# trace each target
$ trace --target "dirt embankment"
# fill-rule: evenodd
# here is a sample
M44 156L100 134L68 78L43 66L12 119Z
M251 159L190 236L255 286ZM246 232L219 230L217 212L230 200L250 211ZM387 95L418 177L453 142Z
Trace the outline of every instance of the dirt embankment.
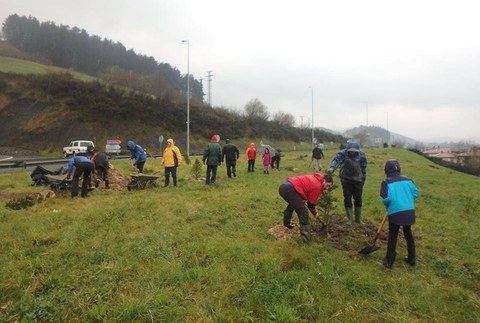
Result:
M38 155L37 151L36 151L29 149L18 147L0 147L0 155L11 156L13 157L36 156Z

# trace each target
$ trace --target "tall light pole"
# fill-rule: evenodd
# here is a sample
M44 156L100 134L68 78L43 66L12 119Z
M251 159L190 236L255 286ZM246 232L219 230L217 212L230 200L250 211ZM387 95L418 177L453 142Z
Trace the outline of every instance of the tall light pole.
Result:
M386 113L387 122L386 126L387 124L387 130L388 140L387 142L389 148L390 146L390 137L392 136L390 136L388 118L388 110Z
M311 86L308 87L311 89L311 102L312 116L312 120L311 124L312 128L312 132L311 137L312 135L311 143L312 141L312 147L314 144L314 112L313 95L313 87Z
M368 101L363 102L366 104L366 125L368 128Z
M182 42L186 42L187 46L187 122L186 120L187 128L187 157L191 156L190 155L189 136L189 121L190 95L189 76L189 41L190 40L186 39L181 41Z

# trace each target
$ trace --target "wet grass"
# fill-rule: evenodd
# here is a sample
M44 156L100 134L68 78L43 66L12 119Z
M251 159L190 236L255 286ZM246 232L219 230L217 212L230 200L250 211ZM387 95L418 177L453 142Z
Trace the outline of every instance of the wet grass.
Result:
M91 81L95 80L95 78L85 74L62 68L58 67L41 64L30 61L15 58L0 56L0 72L19 74L37 74L60 73L65 73L67 72L71 74L76 78L85 81Z
M247 173L245 160L239 160L237 179L227 179L224 166L220 166L217 184L208 186L191 178L189 166L179 167L179 186L135 191L99 191L91 193L88 199L71 199L68 194L36 204L26 209L14 210L6 208L2 195L39 190L30 186L29 173L0 175L0 321L111 321L120 322L143 321L271 321L294 322L322 321L443 322L474 322L480 320L480 255L476 237L480 236L478 197L480 179L439 167L417 155L400 149L366 150L369 163L364 195L364 219L379 225L385 212L379 200L380 181L383 177L383 163L390 158L399 158L404 174L414 178L421 194L417 204L417 223L413 228L418 250L418 266L410 269L399 258L390 272L378 265L385 253L385 247L367 257L350 256L347 252L338 250L317 235L312 245L304 245L298 237L282 241L275 239L266 231L282 221L283 200L278 196L278 187L285 178L296 174L292 170L297 167L300 173L310 173L308 152L288 153L281 161L281 171L264 175L257 163L256 173ZM162 175L161 161L150 159L146 165L149 173ZM336 213L343 214L341 188L332 192L337 199ZM115 161L115 166L128 175L130 161ZM404 241L400 240L398 251L400 258L406 254ZM328 150L326 154L328 164L336 151Z

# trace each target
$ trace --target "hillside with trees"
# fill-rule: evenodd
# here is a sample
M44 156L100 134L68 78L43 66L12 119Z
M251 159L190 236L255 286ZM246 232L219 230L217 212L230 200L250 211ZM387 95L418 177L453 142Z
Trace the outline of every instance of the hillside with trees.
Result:
M120 43L90 35L84 30L76 27L58 26L52 22L39 22L36 18L10 15L3 24L3 39L0 43L0 56L7 56L63 68L63 72L38 72L38 66L28 74L28 64L22 61L21 72L12 72L12 62L8 61L8 73L0 73L0 145L20 147L53 152L75 139L94 139L102 146L107 139L118 138L122 140L133 139L148 147L157 148L159 135L174 137L179 148L186 149L186 77L167 63L158 63L154 58L136 54L132 49L128 50ZM311 130L296 128L294 116L280 111L271 114L259 99L253 99L246 104L242 112L222 107L213 108L204 103L202 84L190 75L190 145L193 151L201 152L204 144L214 133L224 138L251 140L286 141L295 143L311 141ZM314 136L322 142L343 142L345 138L317 129ZM79 77L77 72L84 73L91 77Z
M167 95L159 97L98 81L87 82L76 79L69 73L58 73L27 75L0 73L0 146L11 146L56 151L73 139L95 139L102 147L107 139L118 138L125 142L128 139L135 139L147 147L158 147L158 135L172 136L180 148L186 149L186 110L184 101L176 101ZM247 105L249 113L236 113L223 108L216 109L204 104L190 104L190 121L191 147L193 151L201 152L205 143L213 134L219 134L222 138L241 139L262 139L293 142L310 141L311 133L310 129L302 129L273 120L257 117L258 110L267 109L259 100L253 100ZM315 136L322 141L342 142L345 138L323 131L316 131Z
M156 95L164 95L185 96L187 79L186 74L182 76L179 70L166 63L157 62L153 57L138 54L132 49L127 49L122 43L103 38L96 35L89 35L86 30L75 27L71 28L64 25L57 26L54 22L39 22L36 18L21 16L14 14L8 17L3 24L3 37L14 47L40 63L49 63L56 66L71 69L91 75L107 81L110 83L128 87L139 91ZM204 96L201 82L190 76L190 90L191 99L201 102Z
M54 152L74 139L93 139L102 146L107 139L118 138L122 140L133 139L148 147L158 148L158 135L173 137L180 148L186 149L186 75L181 75L180 71L166 63L159 63L154 58L136 54L133 49L128 50L120 43L90 35L83 29L61 25L57 26L54 22L40 22L34 17L19 16L15 14L9 16L3 24L3 39L0 43L0 56L7 56L63 68L65 72L38 72L38 66L29 74L24 60L19 72L12 72L12 63L8 61L9 73L0 73L0 145ZM311 142L311 130L295 128L294 116L280 111L271 114L259 99L253 99L245 105L243 112L220 107L214 108L204 103L202 84L190 75L190 145L193 151L201 151L205 142L214 134L233 139L302 142ZM314 136L322 142L343 142L345 138L317 129ZM77 72L84 73L92 77L79 77Z

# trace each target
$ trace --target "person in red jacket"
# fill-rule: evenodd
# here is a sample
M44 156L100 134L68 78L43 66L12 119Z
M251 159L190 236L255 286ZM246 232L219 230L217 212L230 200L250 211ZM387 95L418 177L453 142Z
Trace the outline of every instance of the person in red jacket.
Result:
M256 152L255 145L254 143L250 143L250 148L249 146L246 150L246 157L248 161L248 172L254 172L255 161L256 157Z
M309 242L311 239L311 227L309 223L309 217L307 207L316 219L317 215L316 205L318 198L323 191L330 188L333 184L333 180L331 174L323 175L319 173L316 173L312 175L304 175L287 178L279 187L279 194L288 204L283 214L283 225L292 230L295 226L290 222L294 211L297 213L299 220L301 237L304 242ZM306 208L305 201L308 203Z

